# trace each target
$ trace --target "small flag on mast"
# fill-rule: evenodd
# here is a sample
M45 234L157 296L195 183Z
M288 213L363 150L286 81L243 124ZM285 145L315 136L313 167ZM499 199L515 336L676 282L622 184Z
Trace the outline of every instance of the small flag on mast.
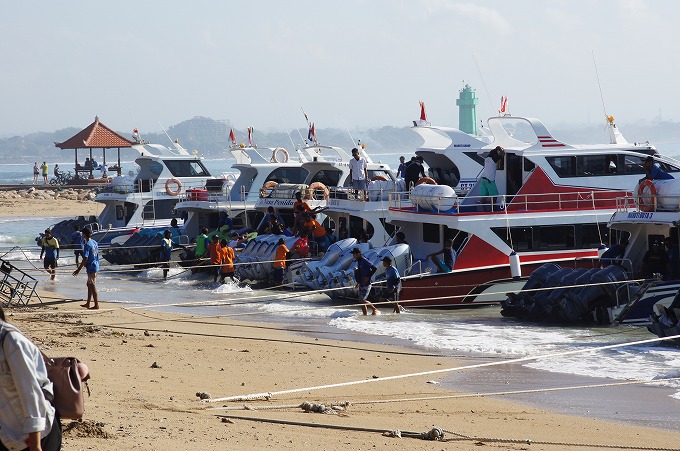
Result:
M308 136L308 140L311 141L316 141L315 127L314 123L312 123L309 129Z
M423 101L421 101L419 102L421 110L420 119L420 120L425 122L427 121L426 114L425 106Z
M233 129L231 129L229 135L229 139L230 139L232 143L234 143L236 142L235 135Z
M499 110L499 113L504 114L507 112L507 97L503 96L502 98L501 96L501 106Z
M254 130L253 127L248 127L247 132L248 130L248 141L250 146L252 147L253 143L253 134Z

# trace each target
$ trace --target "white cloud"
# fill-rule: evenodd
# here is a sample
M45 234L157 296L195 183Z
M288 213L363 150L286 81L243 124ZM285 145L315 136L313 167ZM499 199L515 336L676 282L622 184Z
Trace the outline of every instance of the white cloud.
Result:
M473 20L482 25L485 29L479 31L489 31L494 32L500 35L506 35L510 34L514 31L511 24L499 10L469 2L462 2L454 0L423 0L422 4L427 11L431 14L438 14L445 10Z

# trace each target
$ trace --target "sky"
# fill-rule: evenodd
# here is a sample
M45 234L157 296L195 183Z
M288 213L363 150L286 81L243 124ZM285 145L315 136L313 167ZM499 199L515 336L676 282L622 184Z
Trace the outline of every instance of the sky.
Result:
M0 21L0 136L87 126L97 116L113 129L153 132L198 115L229 121L238 129L282 130L306 126L301 107L317 127L360 128L408 125L419 116L419 101L424 101L432 124L457 126L458 116L455 100L466 83L474 88L479 99L478 116L482 120L498 111L501 96L507 96L510 114L540 118L548 127L602 122L605 110L620 123L659 120L680 121L678 29L680 22L680 1L672 0L473 0L213 1L67 1L12 2L1 0L4 5Z

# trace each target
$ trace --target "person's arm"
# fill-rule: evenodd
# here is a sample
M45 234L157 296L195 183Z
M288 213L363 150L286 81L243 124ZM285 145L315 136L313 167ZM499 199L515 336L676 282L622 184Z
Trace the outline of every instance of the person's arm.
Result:
M56 253L56 258L58 259L59 257L60 249L58 241L57 241L55 237Z
M89 253L90 251L85 244L84 246L83 244L83 253L81 262L78 267L73 273L72 276L77 276L80 271L86 264L89 257Z
M43 256L45 251L45 247L44 245L42 246L41 247L40 259L43 259Z
M443 250L441 250L430 254L426 256L426 258L430 258L443 253Z

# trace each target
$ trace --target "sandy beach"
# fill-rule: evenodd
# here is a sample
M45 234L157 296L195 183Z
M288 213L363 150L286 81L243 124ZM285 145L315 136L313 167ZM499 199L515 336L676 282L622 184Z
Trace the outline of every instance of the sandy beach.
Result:
M101 311L89 311L79 308L80 300L54 300L49 292L42 292L47 305L8 309L9 320L18 326L50 356L75 356L88 364L92 378L89 385L93 395L86 399L86 412L83 422L64 421L64 449L118 450L123 449L427 449L574 450L589 450L600 446L654 449L680 449L678 432L588 418L581 412L565 415L496 397L476 397L442 385L450 373L386 380L380 378L468 365L469 361L434 356L409 348L339 339L336 333L310 335L277 324L241 322L233 319L172 314L108 303L104 294ZM257 393L267 393L359 381L371 382L275 395L266 400L209 403L199 399L197 393L208 393L211 399ZM16 200L8 208L16 216L30 216L30 211L46 207L31 200ZM65 201L65 215L94 214L92 202ZM304 402L345 406L332 414L306 413L299 406ZM445 443L413 438L407 433L427 433L435 427L442 428ZM63 279L56 283L80 284L85 295L85 278ZM402 438L385 436L383 432L401 430ZM479 391L488 391L481 382Z
M29 185L26 189L16 190L0 191L0 217L23 216L55 216L74 217L80 215L98 215L102 209L102 205L91 200L94 196L92 189L70 189L66 188L44 189L32 189Z

